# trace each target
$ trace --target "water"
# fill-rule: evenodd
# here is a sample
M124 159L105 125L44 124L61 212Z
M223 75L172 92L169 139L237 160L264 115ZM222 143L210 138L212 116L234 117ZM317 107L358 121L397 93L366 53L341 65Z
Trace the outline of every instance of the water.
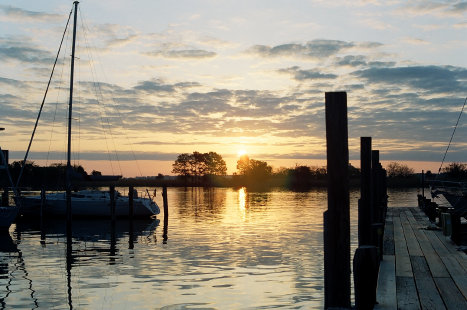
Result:
M113 228L110 221L75 221L73 225L73 240L67 243L64 221L48 221L41 232L40 223L13 223L9 233L0 236L0 309L62 309L66 308L87 309L304 309L324 308L323 274L322 215L327 207L327 194L323 189L307 192L273 191L260 193L233 189L169 188L169 218L167 243L163 239L163 223L156 220L130 222L119 220ZM400 190L389 192L391 205L416 206L416 190ZM351 191L352 249L356 247L356 209L359 192Z

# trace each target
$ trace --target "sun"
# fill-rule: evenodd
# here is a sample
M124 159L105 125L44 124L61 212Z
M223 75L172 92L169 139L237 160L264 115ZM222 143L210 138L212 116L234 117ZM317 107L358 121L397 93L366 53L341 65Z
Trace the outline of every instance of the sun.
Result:
M247 154L246 150L242 149L240 151L239 149L237 153L238 157L240 157Z

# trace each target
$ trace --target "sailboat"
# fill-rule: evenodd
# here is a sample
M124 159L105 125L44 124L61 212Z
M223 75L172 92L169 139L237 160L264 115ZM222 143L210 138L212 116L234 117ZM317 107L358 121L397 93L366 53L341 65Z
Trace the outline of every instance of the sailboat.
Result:
M0 231L8 230L13 221L16 219L19 209L17 206L2 206L0 203ZM0 146L0 169L4 169L9 180L12 186L13 191L17 196L17 192L12 180L8 167L8 162ZM4 130L4 128L0 128L0 131ZM8 201L8 197L4 197L7 199ZM1 202L3 204L3 198Z
M53 193L41 195L23 196L19 197L21 206L20 210L20 214L26 216L37 216L41 214L45 214L49 216L57 216L61 217L66 216L67 220L75 216L83 218L107 217L113 214L118 217L126 217L130 216L139 217L146 217L159 214L160 210L157 204L148 192L146 197L139 197L136 192L128 196L123 196L119 192L95 190L82 190L72 192L72 178L73 172L71 164L71 138L72 116L73 90L75 50L77 20L77 10L79 2L75 1L73 4L73 9L70 14L74 11L73 37L72 46L70 78L69 93L68 116L67 163L66 173L65 192ZM38 117L23 163L23 168L26 161L34 134L37 127ZM134 207L130 209L130 199L131 199ZM21 178L22 172L20 172L18 183ZM111 209L113 203L114 209ZM44 104L45 96L42 104Z

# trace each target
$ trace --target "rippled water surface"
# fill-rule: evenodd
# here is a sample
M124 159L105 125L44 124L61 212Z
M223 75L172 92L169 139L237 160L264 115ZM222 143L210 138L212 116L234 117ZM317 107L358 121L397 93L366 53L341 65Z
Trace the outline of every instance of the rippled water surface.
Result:
M264 192L249 192L244 189L169 188L169 220L167 229L168 241L163 240L163 214L156 220L138 221L133 222L118 220L113 226L110 221L74 221L72 242L65 237L65 222L60 220L44 222L42 231L40 221L13 224L8 234L0 235L0 309L62 309L66 308L87 309L269 309L273 308L294 309L323 308L323 272L322 215L327 207L327 194L323 189L306 192L276 191ZM412 206L416 204L416 190L389 191L391 205ZM354 190L351 194L352 243L355 248L357 200L360 194ZM162 198L157 196L158 203L162 206Z

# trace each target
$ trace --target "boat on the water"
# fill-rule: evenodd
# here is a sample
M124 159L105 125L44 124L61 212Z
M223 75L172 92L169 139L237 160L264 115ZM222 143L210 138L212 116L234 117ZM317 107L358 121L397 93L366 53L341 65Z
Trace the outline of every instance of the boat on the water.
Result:
M151 196L148 191L146 197L138 197L138 195L133 195L133 211L130 211L130 196L124 196L117 192L111 197L110 191L92 190L86 190L72 191L72 187L73 170L71 166L71 154L72 150L71 146L72 122L73 118L72 113L74 71L75 50L77 21L78 1L75 1L68 20L70 20L71 14L74 13L73 35L71 59L68 111L67 146L67 159L65 185L66 192L51 193L40 195L22 196L16 199L21 206L20 210L20 214L26 216L36 216L43 214L50 216L66 217L70 219L73 217L78 217L91 219L97 217L110 217L113 213L117 217L127 217L131 216L140 217L147 217L159 214L160 210L157 204ZM44 97L25 157L23 161L23 166L19 176L17 184L19 184L27 158L45 99L45 95ZM98 181L114 181L122 176L115 178L106 176L97 175L92 177ZM56 60L52 70L51 79L60 53L60 48ZM115 207L113 212L112 201Z
M72 213L73 217L88 218L105 217L109 218L111 215L111 200L110 191L92 190L83 190L71 193ZM40 195L21 196L21 214L25 216L38 216L41 212L41 208L44 215L55 217L62 217L66 216L66 192L46 193L44 201ZM130 214L129 201L129 197L121 195L117 190L114 196L116 217L148 217L159 214L160 210L157 204L151 198L145 197L138 197L135 191L133 201L133 215Z
M11 225L16 218L19 210L18 206L9 206L8 203L9 198L7 193L7 196L5 197L7 204L6 206L1 205L3 202L3 196L0 201L0 231L8 230ZM8 178L14 193L17 195L17 192L14 186L9 170L7 157L8 157L0 147L0 170L5 170L7 178ZM4 128L0 128L0 132L4 130ZM9 151L5 151L7 155Z
M463 214L467 214L467 182L462 181L440 180L434 180L430 182L431 192L433 197L437 197L438 195L442 195L450 205L454 209L456 213Z

